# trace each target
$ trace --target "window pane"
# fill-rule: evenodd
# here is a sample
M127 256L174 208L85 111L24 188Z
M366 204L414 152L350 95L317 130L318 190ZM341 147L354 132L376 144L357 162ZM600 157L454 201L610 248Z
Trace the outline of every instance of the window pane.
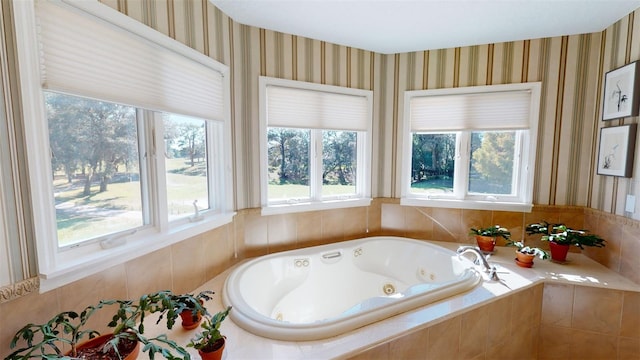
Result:
M323 188L322 193L323 197L329 196L346 195L351 195L356 194L357 146L357 132L353 131L323 131L323 164L322 180Z
M309 167L310 141L310 130L305 130L286 128L268 128L268 201L278 200L308 198L310 197Z
M51 151L51 158L57 225L58 245L64 246L101 236L138 227L143 225L138 142L135 108L117 104L50 92L45 92Z
M165 132L165 162L167 189L168 217L170 221L187 216L193 215L195 211L194 201L199 210L209 209L208 168L206 150L207 146L206 129L206 120L164 113L163 117Z
M486 132L472 132L471 143L471 158L469 172L469 193L495 194L507 195L513 193L514 156L515 150L515 131L493 132L488 131Z
M456 134L452 133L426 134L422 133L414 133L412 139L412 159L411 192L420 193L440 194L453 192L453 180L455 165Z

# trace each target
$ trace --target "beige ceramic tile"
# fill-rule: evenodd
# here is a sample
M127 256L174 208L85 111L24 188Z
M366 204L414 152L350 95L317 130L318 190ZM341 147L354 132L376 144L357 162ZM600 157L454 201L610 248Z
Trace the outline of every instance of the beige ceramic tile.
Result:
M229 268L234 260L235 253L234 248L234 241L238 241L233 237L233 226L229 224L223 227L217 228L203 235L203 242L205 258L205 272L207 280L212 278ZM236 243L236 246L239 250L240 244Z
M511 233L513 240L518 241L524 239L524 213L520 212L497 211L493 211L492 223L499 225L508 229ZM501 238L498 238L497 243L499 246L504 245L505 241Z
M424 207L405 207L405 236L412 238L419 239L428 240L433 238L433 222L431 213L433 209Z
M461 320L460 354L461 359L470 359L484 354L486 350L487 336L490 322L492 321L487 310L487 305L460 316Z
M619 335L640 340L640 293L636 292L624 292L623 297L623 303L622 318Z
M123 280L125 277L125 265L119 265L69 284L62 287L57 291L59 298L60 307L62 311L68 311L72 310L79 313L85 309L88 305L97 305L101 300L118 299L128 299L126 286ZM95 312L91 317L87 325L88 327L102 332L108 329L107 325L113 316L114 307L109 306Z
M171 248L165 248L130 261L125 264L128 296L133 299L137 298L144 294L162 290L171 289L172 283L171 252Z
M296 214L282 214L278 215L267 216L267 234L269 250L269 253L277 252L294 249L296 248L297 233Z
M570 358L584 360L590 359L597 360L602 360L617 359L617 337L573 329L570 337L571 345L571 349Z
M322 212L322 234L323 242L328 243L338 242L344 240L344 235L345 213L344 209L334 209L332 210L327 210Z
M405 225L405 221L404 208L398 204L388 204L384 203L381 207L381 226L383 233L388 234L400 236L404 236Z
M389 345L389 353L390 359L410 359L421 360L427 358L428 340L428 329L424 329L419 331L409 334L391 342Z
M464 228L462 224L462 209L457 209L433 208L432 210L434 225L433 236L435 241L466 242L468 237L468 229Z
M186 293L191 291L196 288L207 280L206 269L206 265L207 257L204 251L204 234L203 234L175 244L171 246L173 273L172 279L173 283L172 290L177 293Z
M618 337L618 360L635 360L640 359L640 339L634 339L622 337Z
M511 325L512 307L512 303L513 299L511 296L503 298L493 302L486 306L490 318L487 335L487 349L489 349L500 343L509 336L511 330L510 323Z
M268 253L268 218L261 216L259 212L255 213L251 212L246 214L244 218L244 243L245 255L248 257L254 257L264 255Z
M584 209L580 207L565 207L560 209L559 214L558 222L564 224L570 228L579 229L584 229L589 227L585 227L584 216ZM588 230L593 231L593 228Z
M310 212L296 213L296 220L297 242L300 247L307 247L322 244L322 213L319 211L312 211Z
M368 215L369 207L355 207L353 208L348 208L344 209L344 239L347 240L358 239L366 236L366 231L368 227L367 220L368 222Z
M0 305L3 309L1 314L3 315L0 327L0 338L3 342L0 345L0 353L3 357L9 354L9 342L17 331L29 323L40 324L44 323L51 319L54 315L62 311L58 301L58 297L57 292L60 290L54 290L41 294L37 292L23 296Z
M621 320L623 291L598 288L583 287L579 286L575 288L575 292L572 320L572 328L612 335L618 335Z
M472 227L477 228L482 227L486 227L494 225L492 218L493 214L492 211L486 210L462 209L462 224L465 228L469 229Z
M539 315L540 311L542 293L538 287L532 287L516 293L512 295L512 306L511 329L514 330L523 326L522 324L529 324L525 326L531 327L539 325L540 321Z
M620 274L639 284L640 284L640 261L637 260L640 253L640 232L636 226L631 226L625 225L623 228L623 235L621 241L621 243Z
M459 317L457 317L432 326L428 330L428 340L427 359L432 360L444 360L457 359L459 355L459 342L461 331L461 322Z
M571 351L571 339L573 330L565 327L541 325L539 333L538 350L538 359L541 360L560 359L564 360L569 359Z
M351 360L390 360L397 359L389 357L389 344L383 344L368 350L349 358Z
M541 324L546 325L554 325L567 327L571 327L571 316L573 311L574 285L555 284L551 284L544 284L544 288L542 302L542 307Z
M599 217L598 228L598 232L592 231L606 240L606 246L603 248L586 248L584 252L587 255L600 263L617 272L621 271L620 270L621 245L622 231L622 226L616 222L612 217Z

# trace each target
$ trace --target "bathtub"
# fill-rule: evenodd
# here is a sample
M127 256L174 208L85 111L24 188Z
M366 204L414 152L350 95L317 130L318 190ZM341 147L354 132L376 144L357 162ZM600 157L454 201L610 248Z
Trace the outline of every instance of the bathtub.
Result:
M222 299L225 306L234 306L229 316L237 325L254 334L273 339L295 341L317 340L341 334L366 325L470 290L482 282L482 277L468 258L458 256L455 252L424 241L386 236L361 239L271 254L247 261L234 268L225 281L222 292Z

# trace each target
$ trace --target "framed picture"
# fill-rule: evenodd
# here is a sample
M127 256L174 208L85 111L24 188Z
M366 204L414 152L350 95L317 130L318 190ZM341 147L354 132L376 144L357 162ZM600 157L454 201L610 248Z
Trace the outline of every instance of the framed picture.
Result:
M632 173L635 147L636 133L637 125L634 124L619 126L601 128L600 137L598 161L597 174L625 177L631 177Z
M640 76L640 61L636 61L614 70L610 71L605 74L603 110L603 120L609 120L638 115L640 103L640 92L637 88Z

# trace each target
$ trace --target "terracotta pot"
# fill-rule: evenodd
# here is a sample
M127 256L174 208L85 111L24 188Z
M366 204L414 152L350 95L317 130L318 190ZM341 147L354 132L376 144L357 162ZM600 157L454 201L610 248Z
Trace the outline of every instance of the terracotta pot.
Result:
M518 266L527 268L531 268L533 265L534 257L536 256L516 251L516 257L515 262Z
M83 343L77 346L77 351L92 349L98 348L108 341L113 338L113 334L107 334L98 336ZM127 354L121 354L123 360L133 360L137 359L139 354L140 348L140 342L136 341L135 348ZM113 354L113 359L118 359L117 355ZM86 359L92 359L89 355ZM70 356L70 354L68 353L65 355Z
M570 245L557 244L556 242L551 241L550 243L551 259L560 262L565 262L569 248Z
M495 243L495 237L485 236L476 235L475 237L479 247L481 251L485 252L490 253L494 251Z
M185 310L179 314L182 320L182 327L187 330L191 330L197 328L199 325L202 319L202 315L198 313L196 319L196 321L194 321L193 316L193 312L190 310ZM200 300L200 304L204 304L202 300Z
M225 346L226 342L224 338L220 340L217 340L222 342L222 345L218 347L213 351L209 352L201 351L203 350L198 350L198 352L202 360L221 360Z

